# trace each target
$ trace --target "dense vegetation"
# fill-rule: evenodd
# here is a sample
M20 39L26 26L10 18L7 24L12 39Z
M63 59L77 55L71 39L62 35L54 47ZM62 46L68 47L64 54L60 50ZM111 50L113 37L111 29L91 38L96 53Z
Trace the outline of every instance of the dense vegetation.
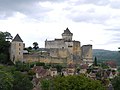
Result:
M26 74L28 73L24 73L17 70L15 66L8 66L0 65L0 90L32 90L33 86L33 85L30 80L28 75Z
M24 64L19 62L15 65L13 65L13 64L10 60L10 55L9 50L10 46L10 42L12 38L11 34L8 32L0 32L0 90L32 90L33 86L33 85L30 80L29 76L27 72L25 73L21 72L23 71L26 72L24 71L29 71L30 68L29 68L27 64Z
M6 64L10 63L9 50L10 45L10 41L8 41L12 39L12 38L11 34L8 32L0 32L0 63Z
M120 90L120 76L117 76L111 81L114 88L114 90Z
M117 51L112 51L99 49L93 49L93 57L97 57L98 62L109 61L107 60L112 60L116 61L119 66L120 66L120 53Z
M105 89L101 83L99 82L101 81L93 80L92 79L85 77L87 76L81 75L77 75L79 76L73 75L75 76L70 76L64 77L66 76L60 76L56 77L51 80L46 79L46 80L41 81L41 84L42 90L105 90Z

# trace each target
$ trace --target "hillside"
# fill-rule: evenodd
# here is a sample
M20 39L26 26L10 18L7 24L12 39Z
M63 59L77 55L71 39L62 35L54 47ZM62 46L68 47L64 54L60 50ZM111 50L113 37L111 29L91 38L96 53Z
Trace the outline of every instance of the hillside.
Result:
M112 51L100 49L93 49L93 57L95 57L96 55L98 62L100 62L110 60L115 60L118 64L119 66L120 64L120 53L117 51Z

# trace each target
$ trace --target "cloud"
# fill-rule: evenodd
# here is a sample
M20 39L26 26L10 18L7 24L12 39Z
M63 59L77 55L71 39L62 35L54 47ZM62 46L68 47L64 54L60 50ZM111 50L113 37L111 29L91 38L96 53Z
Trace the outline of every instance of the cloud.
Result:
M97 24L102 24L107 20L109 19L109 16L102 14L104 15L100 14L102 15L99 14L86 12L79 12L79 13L75 15L75 14L70 16L71 19L76 22L80 22L93 23L97 23L95 24L99 23Z
M40 6L39 2L41 1L41 2L44 0L0 0L0 17L4 19L5 18L12 16L17 12L23 13L24 14L28 16L34 17L37 16L38 18L38 16L43 18L43 16L47 15L45 13L49 11L51 11L51 9ZM50 0L45 0L48 1Z
M100 6L104 6L109 4L111 2L108 0L78 0L78 3L77 1L76 5L85 4L92 4Z
M108 28L110 29L106 29L104 30L115 31L120 31L120 28Z
M103 9L96 9L97 7L92 6L92 7L91 9L89 5L88 8L83 8L87 6L85 4L85 6L81 6L81 9L77 9L79 10L75 9L71 10L70 14L66 16L68 17L68 18L75 22L83 22L97 24L105 24L105 23L109 18L110 20L111 15L110 17L109 12L107 14L106 9L102 10Z
M97 44L101 45L106 48L108 44L112 47L108 47L110 48L114 47L111 45L115 44L119 44L120 40L119 36L120 34L120 26L119 28L120 20L120 11L119 13L120 6L118 1L114 0L0 0L0 29L5 31L8 30L11 34L16 35L14 34L19 33L23 39L25 43L29 46L32 42L36 41L44 44L44 40L47 38L49 39L53 39L59 37L61 38L61 34L66 27L69 27L72 33L73 31L74 35L74 40L82 41L81 42L82 44L87 43L88 43L89 39L94 41L97 48Z
M114 9L120 9L120 1L113 1L110 3L110 7Z

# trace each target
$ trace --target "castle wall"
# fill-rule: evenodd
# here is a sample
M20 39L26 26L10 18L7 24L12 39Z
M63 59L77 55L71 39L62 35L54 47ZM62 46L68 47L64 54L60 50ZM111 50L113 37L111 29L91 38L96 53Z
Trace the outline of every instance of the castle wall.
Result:
M62 58L48 57L43 57L39 55L35 55L25 54L24 57L24 62L38 62L51 63L55 64L60 63L58 64L63 64L67 63L67 58Z
M88 59L92 59L92 45L83 45L82 48L82 58L85 59L83 58Z
M73 41L73 54L76 55L80 55L81 57L81 46L79 41Z
M49 51L51 57L66 58L70 55L68 55L68 50L66 49L50 49L50 53Z
M53 41L45 41L45 48L66 48L66 46L64 42L64 40L60 39L56 39Z
M66 47L71 55L72 53L73 55L73 42L65 42L66 46Z

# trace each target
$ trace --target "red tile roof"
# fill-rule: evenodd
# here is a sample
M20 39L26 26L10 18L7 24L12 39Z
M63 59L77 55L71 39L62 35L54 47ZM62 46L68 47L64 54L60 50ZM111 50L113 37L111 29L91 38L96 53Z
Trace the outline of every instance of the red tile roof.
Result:
M106 64L112 68L116 68L116 66L117 66L115 61L107 61Z
M88 69L88 64L84 64L80 66L82 70L83 69Z

